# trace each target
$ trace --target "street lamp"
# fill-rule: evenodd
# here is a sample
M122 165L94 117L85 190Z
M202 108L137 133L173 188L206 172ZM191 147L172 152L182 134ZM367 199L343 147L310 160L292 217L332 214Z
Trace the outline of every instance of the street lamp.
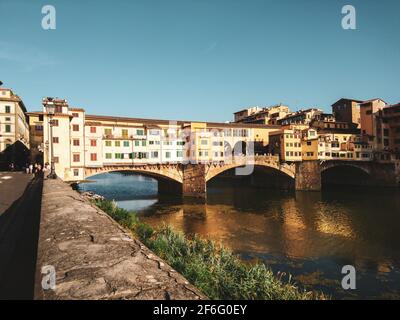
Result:
M53 136L53 128L54 124L53 121L53 117L55 113L55 106L53 102L49 102L46 106L47 111L49 118L50 134L49 141L50 139L51 153L51 169L50 173L47 177L47 178L52 179L56 179L57 177L55 170L54 159L54 155Z

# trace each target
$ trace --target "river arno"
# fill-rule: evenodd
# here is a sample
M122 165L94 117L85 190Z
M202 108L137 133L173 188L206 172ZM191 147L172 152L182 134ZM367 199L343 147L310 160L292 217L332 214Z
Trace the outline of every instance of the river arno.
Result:
M219 242L233 250L246 260L262 260L276 272L290 273L297 282L308 288L321 290L335 298L391 299L400 297L400 190L380 189L376 190L350 189L333 190L320 192L292 192L236 186L232 183L217 181L208 186L208 198L206 204L192 203L184 203L178 199L157 199L157 181L143 176L112 173L92 177L93 182L79 185L79 190L89 190L102 195L109 199L115 199L120 207L136 211L143 220L155 226L165 223L170 224L188 234L196 233ZM342 267L349 264L355 266L357 271L357 290L344 291L341 287Z

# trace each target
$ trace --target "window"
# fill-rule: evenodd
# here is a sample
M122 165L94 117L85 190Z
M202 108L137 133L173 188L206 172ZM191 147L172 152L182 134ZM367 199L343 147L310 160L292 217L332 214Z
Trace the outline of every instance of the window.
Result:
M126 129L122 129L122 136L127 137L128 135L128 130Z
M312 144L312 142L311 141L307 141L307 146L311 146Z
M9 106L5 106L5 113L11 113L11 107Z
M43 126L41 125L35 125L35 131L43 131Z
M59 137L53 137L52 141L53 139L53 143L59 143Z
M73 139L73 146L79 146L80 144L80 140L78 139Z
M176 153L177 157L183 157L183 151L177 151Z
M135 146L139 146L140 141L139 140L135 140Z
M184 146L185 145L185 141L177 141L176 145L177 144L179 146ZM219 145L222 145L222 141L221 144Z
M137 131L137 135L144 135L144 130L142 129L137 129L136 133Z
M54 127L58 127L59 125L59 121L57 119L53 119L51 122L52 126Z
M115 159L123 159L124 158L122 153L115 153Z
M107 135L111 135L112 133L112 129L106 128L108 129L104 129L104 134Z
M171 152L166 152L165 155L167 159L171 157Z
M90 133L96 133L96 127L90 127Z
M97 154L95 153L91 153L90 156L91 161L97 161Z
M389 146L389 139L384 139L383 142L384 142L384 146L387 147Z
M154 151L152 152L151 153L151 158L158 158L158 151Z
M142 146L146 146L146 141L144 139L142 142Z
M5 120L6 121L11 121L11 118L10 117L6 117Z
M75 124L73 126L73 131L79 131L79 125Z
M139 159L147 159L148 155L146 152L139 152L138 155Z
M201 145L207 145L208 143L208 141L206 140L201 140Z
M106 159L112 159L112 154L110 153L106 153L105 156Z
M92 147L96 147L97 145L97 141L92 139L91 141L90 139L90 146Z
M105 146L107 147L111 147L112 144L111 141L105 141Z
M120 147L120 141L115 141L115 147Z
M151 130L149 131L150 135L159 135L160 133L160 131L158 130Z
M7 124L5 126L5 131L6 133L10 133L11 131L11 125Z
M77 113L72 113L72 116L75 117L79 117L79 114Z
M73 154L73 162L79 162L80 160L80 154Z
M75 169L74 168L73 173L75 177L79 176L79 169Z
M123 144L124 147L129 147L130 145L129 141L124 141Z

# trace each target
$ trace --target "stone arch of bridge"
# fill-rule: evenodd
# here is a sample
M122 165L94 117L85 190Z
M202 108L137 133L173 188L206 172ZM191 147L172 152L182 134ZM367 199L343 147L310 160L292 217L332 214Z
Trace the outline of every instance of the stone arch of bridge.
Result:
M362 165L363 164L348 162L341 161L343 162L338 163L334 162L326 162L322 164L321 169L321 174L326 171L332 169L348 168L352 168L357 169L369 175L370 175L370 171L367 167Z
M183 176L182 169L178 166L171 168L172 167L154 166L147 166L142 168L140 167L133 167L129 168L125 167L117 168L119 167L105 167L98 169L94 169L90 168L85 170L85 177L86 179L96 175L107 173L116 172L130 172L140 174L146 176L152 177L158 181L169 181L176 182L182 184L183 182Z
M272 169L278 173L281 173L292 179L295 179L295 172L292 167L280 166L279 164L265 163L260 163L256 162L248 164L250 166L248 170L244 170L243 173L253 174L252 166L253 170L255 167ZM229 170L239 168L244 166L244 164L232 163L233 164L216 165L218 164L210 165L206 173L206 182L207 182L221 174Z

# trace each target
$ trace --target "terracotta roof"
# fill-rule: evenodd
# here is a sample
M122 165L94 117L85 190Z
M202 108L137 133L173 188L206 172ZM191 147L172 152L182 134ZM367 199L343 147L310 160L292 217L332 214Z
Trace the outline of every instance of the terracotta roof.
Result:
M386 104L388 103L383 100L384 99L379 98L375 98L373 99L366 100L360 103L361 105L364 104L378 100L380 100L384 102Z
M86 111L82 108L77 108L69 107L70 112L71 111L84 112Z
M331 105L333 106L344 100L347 101L353 101L359 103L363 102L363 100L354 99L348 98L342 98L340 99Z
M85 125L90 126L99 126L103 124L100 122L87 121L86 120Z
M233 123L220 123L214 122L192 121L163 120L157 119L131 118L125 117L106 116L97 115L86 115L85 118L87 120L103 121L124 122L129 122L138 123L146 125L151 124L149 125L154 125L158 124L165 125L172 123L176 123L178 125L187 125L191 123L205 123L211 127L225 127L248 128L266 128L264 129L273 128L280 128L280 126L274 125L253 124Z

